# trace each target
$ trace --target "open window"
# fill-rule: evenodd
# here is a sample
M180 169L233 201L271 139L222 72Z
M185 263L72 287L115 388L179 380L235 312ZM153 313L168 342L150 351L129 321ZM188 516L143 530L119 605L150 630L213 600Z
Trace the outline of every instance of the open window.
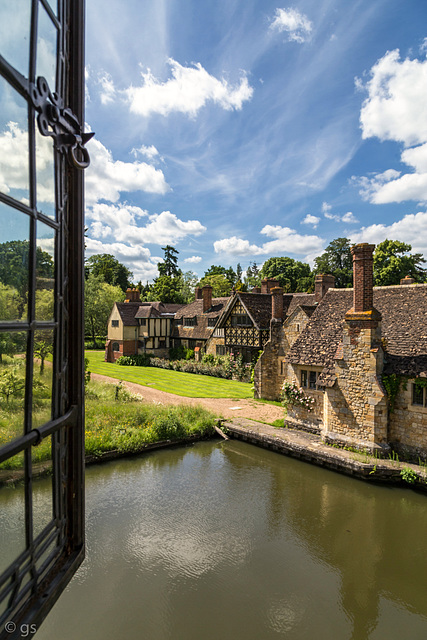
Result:
M4 30L0 47L0 156L10 159L0 183L0 470L0 502L4 498L10 471L21 479L20 494L22 498L8 514L6 498L0 508L0 639L21 638L21 628L36 630L84 558L84 388L83 329L83 170L90 162L84 143L92 136L83 133L83 28L84 0L24 0L19 3L19 20L15 0L4 0L0 5L0 22L11 26ZM36 477L46 466L50 468L47 508L40 510L37 502Z

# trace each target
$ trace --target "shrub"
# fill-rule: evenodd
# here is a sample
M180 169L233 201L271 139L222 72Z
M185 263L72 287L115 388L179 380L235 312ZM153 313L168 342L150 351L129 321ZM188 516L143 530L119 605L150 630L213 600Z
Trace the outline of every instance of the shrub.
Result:
M116 364L123 366L150 366L150 362L151 358L150 354L137 354L133 355L127 356L122 356L116 360Z

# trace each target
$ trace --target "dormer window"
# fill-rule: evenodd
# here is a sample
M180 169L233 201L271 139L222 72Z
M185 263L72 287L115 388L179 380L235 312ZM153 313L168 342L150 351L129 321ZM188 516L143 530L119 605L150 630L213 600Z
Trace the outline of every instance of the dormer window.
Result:
M215 327L217 321L217 317L209 317L207 322L207 326L210 327Z
M240 314L238 315L232 315L231 318L231 323L233 327L243 327L252 326L253 323L248 315Z
M193 317L184 317L184 326L190 327L191 326L196 326L197 324L197 317L195 316Z

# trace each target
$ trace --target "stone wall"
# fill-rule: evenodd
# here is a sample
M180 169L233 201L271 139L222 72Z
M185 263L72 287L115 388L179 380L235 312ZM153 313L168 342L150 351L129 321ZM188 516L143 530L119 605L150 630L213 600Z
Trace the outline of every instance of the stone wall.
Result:
M423 407L418 405L412 405L412 388L413 380L408 380L406 389L401 385L395 404L394 411L390 413L389 426L389 441L391 448L397 452L406 459L412 459L417 463L419 457L423 460L427 460L427 407Z
M254 397L272 400L278 400L280 396L282 383L285 378L281 371L281 362L284 358L289 346L284 333L282 321L273 319L270 324L270 338L267 342L254 370Z
M380 381L383 363L383 353L380 343L381 331L379 322L375 323L351 322L344 322L342 355L336 359L335 368L337 379L334 386L326 389L324 420L324 436L327 441L336 441L374 451L379 444L387 450L387 400L385 392Z
M217 355L216 350L217 345L224 346L225 342L223 337L212 337L207 341L205 351L206 354L211 354L215 356Z

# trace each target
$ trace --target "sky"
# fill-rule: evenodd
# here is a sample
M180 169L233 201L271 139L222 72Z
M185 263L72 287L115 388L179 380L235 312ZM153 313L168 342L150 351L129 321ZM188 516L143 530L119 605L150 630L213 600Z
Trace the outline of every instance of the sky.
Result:
M353 242L378 243L387 238L406 242L427 258L427 3L421 0L305 0L290 4L267 0L86 0L86 124L97 135L88 145L92 163L86 174L87 256L109 252L132 271L135 281L153 281L166 243L179 250L179 267L201 276L212 264L246 268L252 261L260 265L271 256L287 256L311 263L336 237L348 237Z

